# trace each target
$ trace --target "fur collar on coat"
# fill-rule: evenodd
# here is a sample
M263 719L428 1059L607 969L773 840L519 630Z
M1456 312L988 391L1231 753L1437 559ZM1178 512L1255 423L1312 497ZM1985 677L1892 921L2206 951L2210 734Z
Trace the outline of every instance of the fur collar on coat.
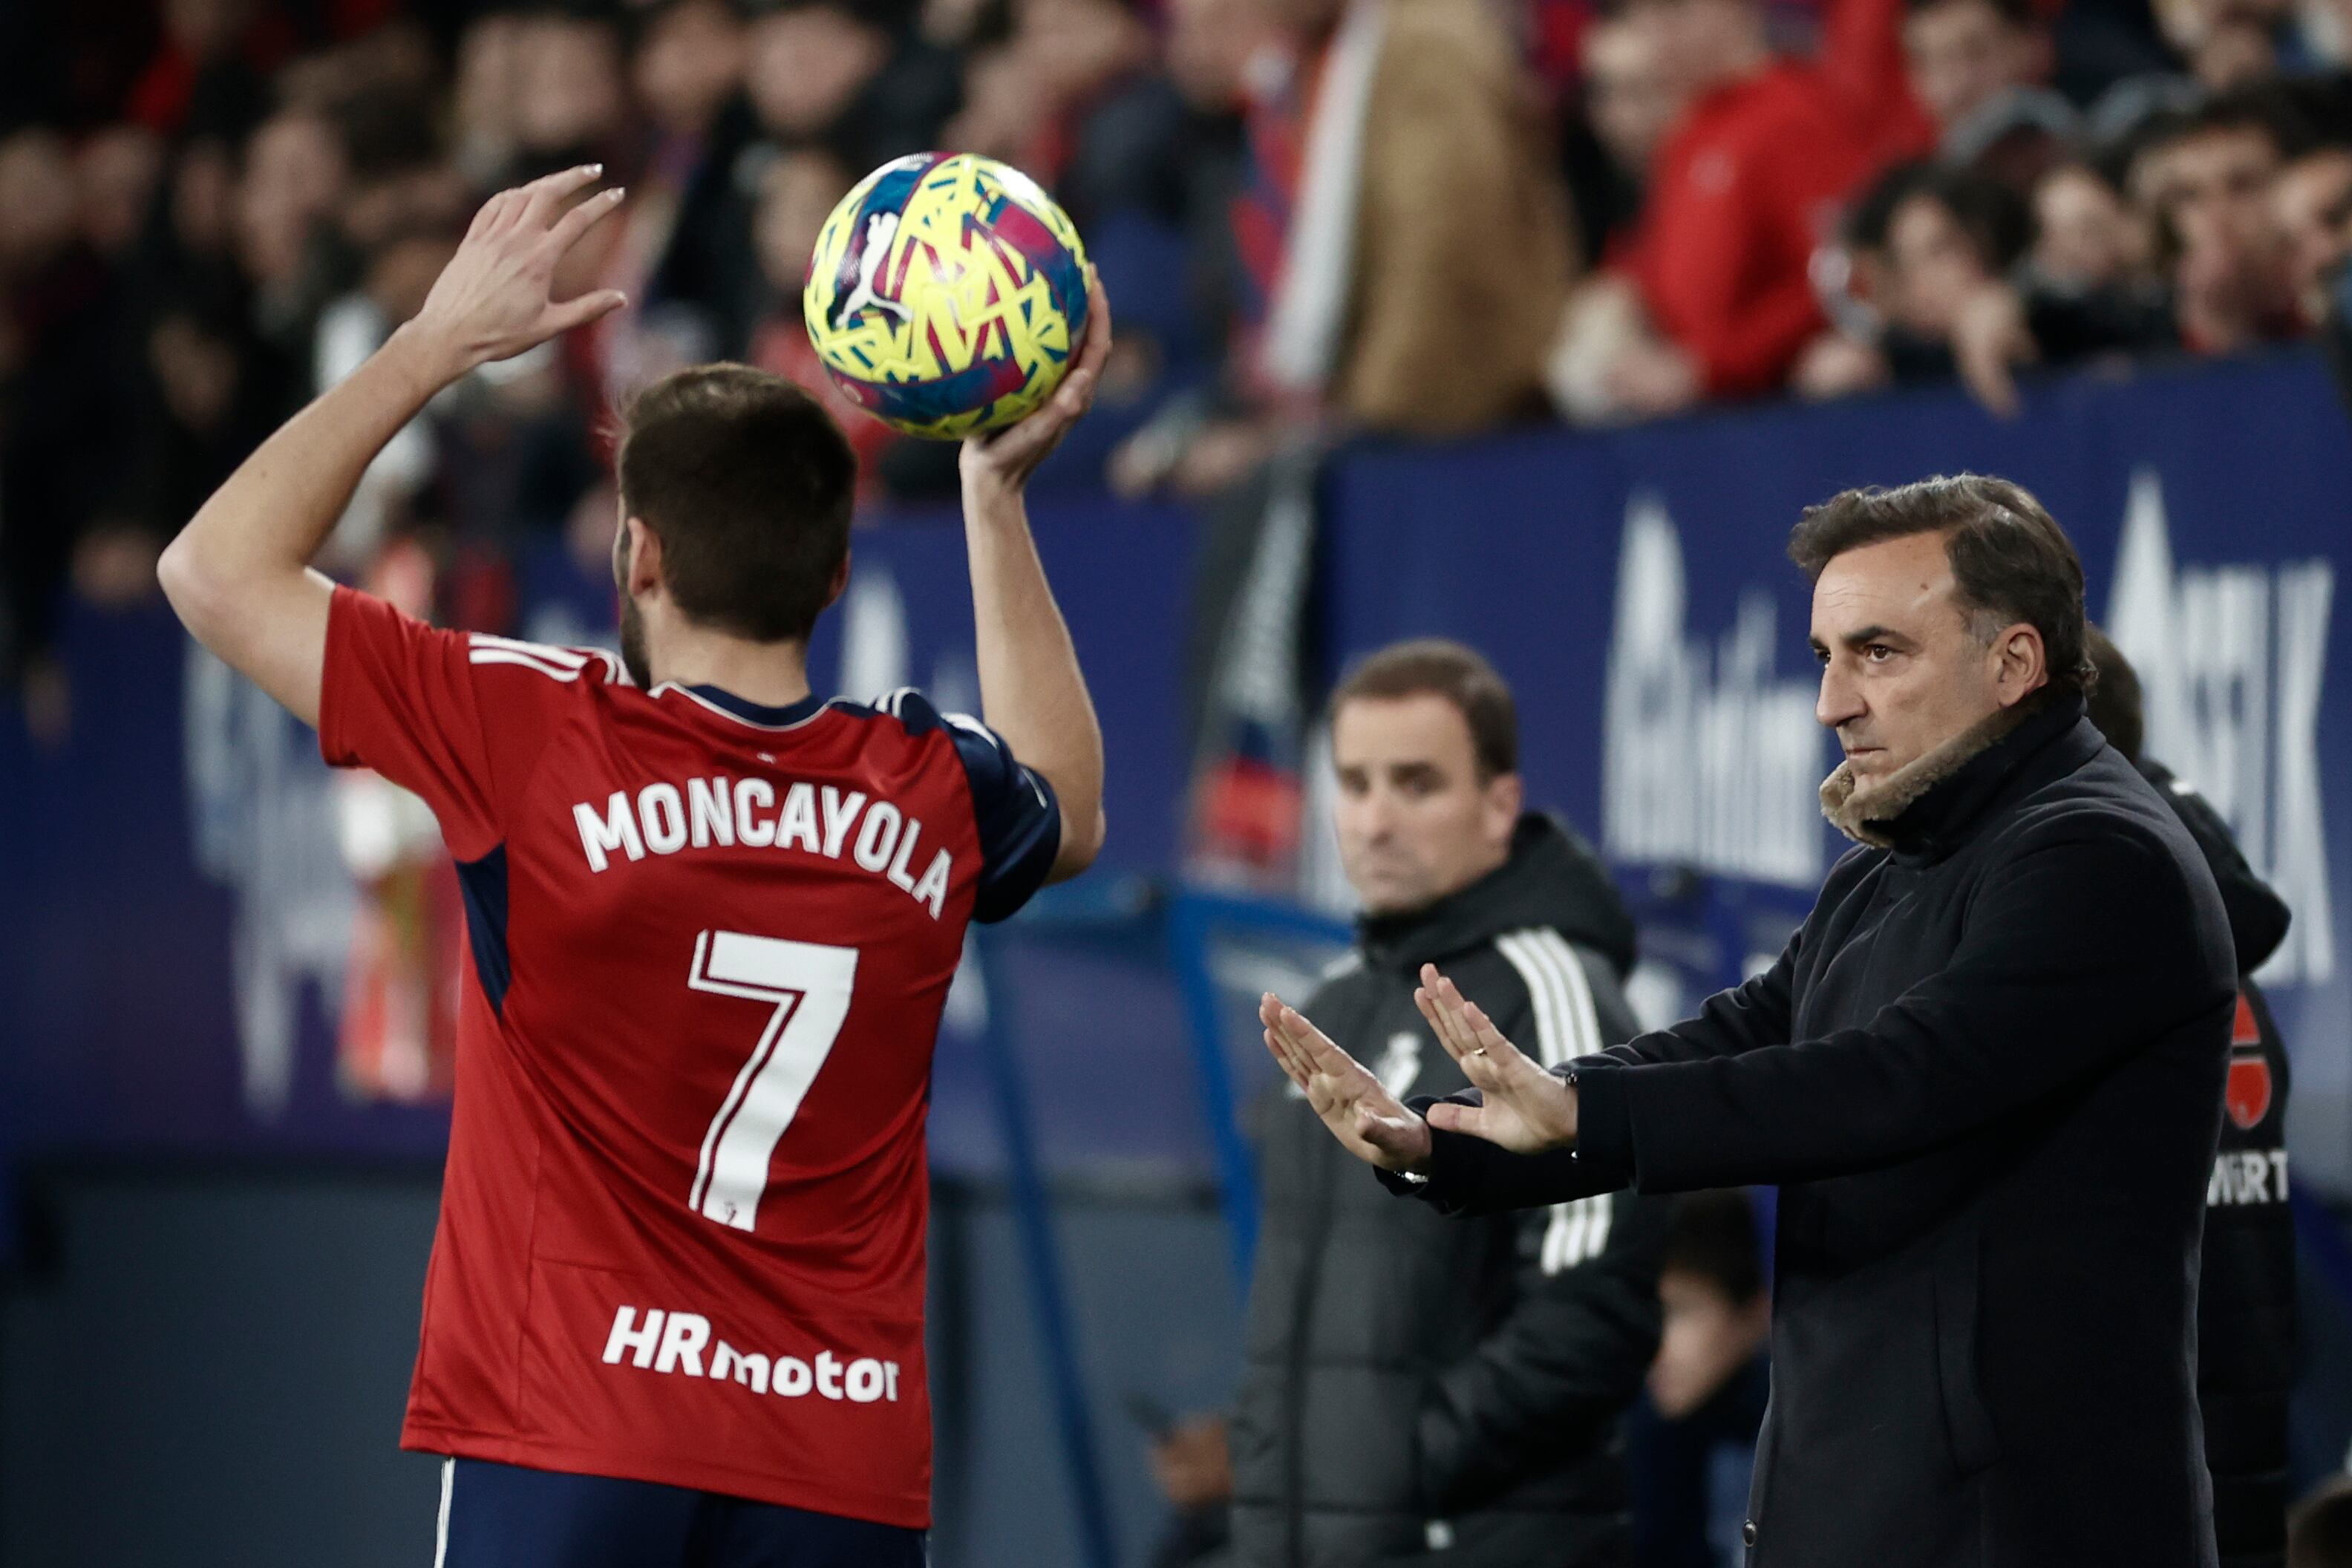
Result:
M1842 762L1819 788L1823 816L1847 837L1871 847L1894 848L1894 827L1905 813L1928 793L2050 704L2053 691L2046 686L2011 707L1998 710L1882 779L1867 784L1859 784L1849 762Z

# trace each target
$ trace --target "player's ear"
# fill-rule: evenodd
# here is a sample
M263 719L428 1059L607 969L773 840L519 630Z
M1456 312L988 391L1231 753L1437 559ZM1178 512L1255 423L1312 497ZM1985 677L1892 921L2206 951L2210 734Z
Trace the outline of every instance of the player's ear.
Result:
M831 579L822 608L830 608L845 591L851 568L851 552L846 549Z
M627 556L622 587L631 597L653 592L661 585L661 542L659 536L638 518L631 515L624 524L627 540Z

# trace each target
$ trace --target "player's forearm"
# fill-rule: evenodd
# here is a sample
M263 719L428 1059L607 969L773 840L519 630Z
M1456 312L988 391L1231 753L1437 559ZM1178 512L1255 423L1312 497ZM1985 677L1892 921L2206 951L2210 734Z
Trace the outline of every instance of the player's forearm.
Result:
M1057 879L1083 870L1101 847L1105 827L1101 799L1104 761L1099 728L1073 645L1039 561L1020 490L979 485L967 489L965 508L974 603L978 670L984 718L1020 759L1052 783L1062 811L1062 846L1054 870Z

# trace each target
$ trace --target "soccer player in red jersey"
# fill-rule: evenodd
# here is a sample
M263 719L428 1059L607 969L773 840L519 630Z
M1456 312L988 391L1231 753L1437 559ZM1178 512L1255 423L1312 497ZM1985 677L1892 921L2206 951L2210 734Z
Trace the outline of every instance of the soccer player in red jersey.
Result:
M622 657L434 629L305 568L376 452L444 386L618 306L613 292L551 299L561 257L619 200L583 167L496 195L484 206L422 309L368 363L278 431L220 488L163 555L162 581L192 634L318 730L329 762L373 768L430 803L463 878L469 931L450 1151L403 1447L443 1454L442 1568L919 1565L925 1560L930 1457L922 1319L927 1194L924 1129L936 1029L969 921L1009 915L1041 884L1083 870L1102 842L1100 736L1072 646L1027 531L1024 481L1089 403L1109 341L1099 287L1079 361L1043 410L961 457L985 726L901 691L867 707L814 698L804 670L811 626L845 585L855 459L827 413L789 382L742 366L701 366L655 383L627 409L619 455Z

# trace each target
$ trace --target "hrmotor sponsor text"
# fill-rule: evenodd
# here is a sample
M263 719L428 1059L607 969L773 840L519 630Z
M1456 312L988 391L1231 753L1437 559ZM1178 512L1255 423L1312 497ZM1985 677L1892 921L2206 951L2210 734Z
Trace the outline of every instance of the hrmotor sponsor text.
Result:
M866 1404L899 1400L899 1363L871 1357L844 1357L822 1349L812 1358L738 1350L722 1338L714 1342L710 1321L702 1314L624 1305L618 1308L601 1357L605 1365L627 1364L661 1374L732 1381L756 1394L794 1398L814 1394L828 1400Z

